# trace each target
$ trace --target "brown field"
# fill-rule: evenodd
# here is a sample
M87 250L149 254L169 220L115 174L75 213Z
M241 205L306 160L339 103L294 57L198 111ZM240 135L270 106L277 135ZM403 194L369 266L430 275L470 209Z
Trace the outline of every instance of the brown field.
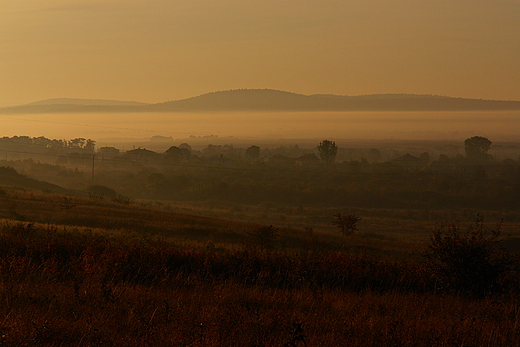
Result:
M262 224L224 220L216 217L202 217L180 212L180 206L160 210L144 203L119 203L65 196L12 188L2 188L0 213L3 217L0 236L0 284L1 344L8 346L386 346L514 346L520 344L517 274L513 271L502 280L503 290L480 297L442 290L419 256L425 240L403 240L397 230L406 226L407 220L391 223L391 218L380 220L394 236L388 237L359 233L347 238L332 230L318 231L279 227L273 250L259 247L253 235ZM416 219L408 228L422 224Z

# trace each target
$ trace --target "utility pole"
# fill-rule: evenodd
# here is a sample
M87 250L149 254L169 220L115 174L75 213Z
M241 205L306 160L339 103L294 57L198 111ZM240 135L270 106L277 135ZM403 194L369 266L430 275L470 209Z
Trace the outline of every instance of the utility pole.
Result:
M94 180L95 172L95 154L93 154L92 157L92 180Z

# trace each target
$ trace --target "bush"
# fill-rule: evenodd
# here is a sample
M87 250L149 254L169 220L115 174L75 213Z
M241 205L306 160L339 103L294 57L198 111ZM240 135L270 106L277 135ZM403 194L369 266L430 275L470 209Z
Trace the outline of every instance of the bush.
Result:
M248 232L247 233L249 243L266 250L275 249L275 242L279 235L278 229L271 225L269 226L264 226L260 227Z
M512 266L515 262L515 257L498 246L501 241L501 222L493 229L485 229L482 219L477 219L476 223L469 225L466 231L462 231L458 222L437 227L432 230L427 248L423 254L426 260L427 267L439 284L440 288L467 294L480 295L501 290L500 281L505 273L511 270Z
M118 203L122 204L129 205L133 202L133 199L130 197L122 195L117 195L116 197L112 198L112 201Z
M91 185L93 186L89 186L87 190L89 194L90 198L95 199L104 200L105 198L114 199L117 197L117 193L112 189L108 187L100 185Z
M332 223L333 225L337 226L341 233L342 233L347 236L352 234L353 233L357 230L357 225L356 227L357 222L361 220L361 218L355 215L346 215L338 213L334 215L335 219Z

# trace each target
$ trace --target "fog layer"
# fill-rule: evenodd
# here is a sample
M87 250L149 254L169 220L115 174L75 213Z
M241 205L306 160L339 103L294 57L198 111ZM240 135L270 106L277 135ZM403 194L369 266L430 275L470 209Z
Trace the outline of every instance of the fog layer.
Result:
M109 144L110 140L123 139L145 139L156 135L179 138L210 136L226 137L230 136L255 139L320 139L324 138L345 139L408 139L457 140L478 134L496 139L516 141L520 139L520 110L511 112L303 112L268 113L252 112L222 113L202 113L98 114L52 114L1 116L4 136L45 136L51 138L71 138L78 137L89 138Z

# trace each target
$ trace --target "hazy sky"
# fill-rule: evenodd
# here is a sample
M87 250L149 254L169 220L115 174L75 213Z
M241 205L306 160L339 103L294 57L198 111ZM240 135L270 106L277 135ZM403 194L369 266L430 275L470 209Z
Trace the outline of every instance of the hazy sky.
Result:
M320 93L350 95L385 93L415 93L491 99L520 100L520 0L514 0L260 0L34 0L0 0L0 106L59 97L94 98L160 102L185 98L213 91L246 88L271 88L305 94Z

